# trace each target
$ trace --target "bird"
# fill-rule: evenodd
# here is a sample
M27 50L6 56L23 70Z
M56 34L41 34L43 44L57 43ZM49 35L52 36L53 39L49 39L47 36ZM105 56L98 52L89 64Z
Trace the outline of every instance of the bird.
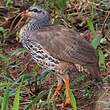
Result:
M58 82L55 90L52 96L51 95L51 100L54 100L55 98L61 90L63 85L65 84L65 95L66 93L65 105L71 105L70 94L70 85L69 68L75 65L76 64L78 64L87 69L90 73L93 78L98 78L100 74L100 70L99 69L97 52L85 38L81 37L79 33L74 30L59 24L52 24L51 25L48 11L38 6L31 6L26 10L22 12L21 11L21 16L24 17L28 17L28 19L25 24L21 27L19 35L20 37L20 42L22 43L23 47L27 49L27 50L31 55L33 60L43 68L49 71L53 71L54 73L57 77Z

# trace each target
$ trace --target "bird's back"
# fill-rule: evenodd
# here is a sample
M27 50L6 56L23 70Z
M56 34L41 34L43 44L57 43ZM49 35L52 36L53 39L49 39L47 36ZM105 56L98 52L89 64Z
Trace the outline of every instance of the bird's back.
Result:
M98 60L97 54L96 50L92 47L90 43L80 36L77 31L72 30L60 25L56 25L54 26L50 26L42 28L31 33L29 37L31 41L36 42L39 44L41 44L44 49L54 58L59 60L62 61L74 64L79 64L85 68L86 68L91 72L94 74L98 74L99 73Z

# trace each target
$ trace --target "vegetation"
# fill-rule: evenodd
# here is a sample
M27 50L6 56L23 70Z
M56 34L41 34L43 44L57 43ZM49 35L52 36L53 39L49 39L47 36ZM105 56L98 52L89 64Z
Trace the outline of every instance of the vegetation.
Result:
M76 74L72 75L72 80L70 93L71 97L71 103L72 107L67 107L63 108L61 104L61 100L62 100L65 93L65 89L63 88L61 93L56 101L52 104L50 104L50 99L51 95L55 88L56 84L56 76L47 72L41 73L41 68L36 63L32 61L30 54L24 49L19 41L18 35L19 29L16 33L14 29L11 33L10 31L10 27L13 20L20 10L23 10L32 5L36 4L41 6L48 10L51 14L51 22L55 24L62 24L67 27L78 30L81 36L81 37L85 37L98 52L99 60L99 64L104 84L110 82L110 76L109 78L110 70L110 29L109 31L110 23L110 12L109 14L110 6L110 2L106 0L40 0L4 0L0 1L0 110L38 110L57 110L58 108L65 109L69 108L75 110L93 110L93 105L97 99L99 93L97 84L92 80L83 72L79 72ZM106 94L109 90L105 92Z

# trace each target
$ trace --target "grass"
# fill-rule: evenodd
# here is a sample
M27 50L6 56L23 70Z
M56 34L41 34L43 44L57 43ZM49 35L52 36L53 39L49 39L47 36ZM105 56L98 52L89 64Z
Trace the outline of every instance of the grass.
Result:
M0 109L3 110L8 110L9 108L13 110L19 110L23 100L25 104L24 109L25 110L30 110L33 108L37 108L35 107L41 104L42 108L57 110L56 103L55 101L52 107L50 104L50 98L56 83L55 84L54 80L48 92L48 96L45 91L46 90L42 90L38 85L45 80L45 78L49 76L48 72L47 71L43 72L45 73L39 74L39 69L38 65L34 64L33 62L29 61L30 58L28 57L25 49L20 46L16 46L19 44L14 44L6 43L9 34L8 30L3 28L4 27L0 27L0 79ZM47 0L41 5L45 6L45 8L56 12L53 18L57 23L66 25L67 26L73 27L73 25L81 32L88 30L92 33L93 38L91 44L94 48L98 50L99 61L99 65L102 70L106 70L106 62L107 57L105 56L105 51L106 49L105 50L102 42L101 44L102 36L97 36L97 28L99 28L100 30L101 25L99 17L103 19L104 19L103 14L99 15L97 8L98 2L91 2L88 0L86 2L77 0L73 0L72 2L68 0L58 0L55 3L51 0ZM84 100L83 105L86 105L91 98L94 94L92 89L89 89L90 85L85 86L86 82L85 81L85 77L78 74L78 76L75 80L75 85L74 89L71 89L70 92L71 99L71 103L73 110L77 110L81 105L78 104L82 100L77 99L79 91L82 96ZM6 4L9 8L13 7L12 4L12 0L8 0ZM64 89L63 89L61 94L65 95L64 94ZM92 11L90 8L92 3L94 6L92 6ZM107 11L102 8L102 12ZM106 56L107 54L109 57L109 53L106 52ZM57 19L54 17L58 15ZM30 2L34 3L34 0ZM91 12L93 16L91 18ZM8 38L10 39L10 41L14 39ZM69 3L67 4L66 5L66 1ZM83 87L81 90L80 86L81 87ZM101 8L101 6L98 7ZM97 14L97 16L94 15ZM35 2L38 3L40 2Z
M13 105L12 110L19 110L20 100L20 91L22 84L23 80L22 79L19 85L16 90L15 97L13 103Z
M88 27L91 32L93 36L93 38L91 44L94 48L98 50L99 61L99 65L102 70L105 70L106 68L105 63L105 59L103 51L100 45L101 44L101 40L104 38L102 36L98 36L96 35L96 31L94 27L93 22L91 18L88 18L87 21Z
M72 90L70 90L70 99L72 107L73 110L78 110L77 107L76 99L72 92Z
M7 84L3 86L4 85L0 85L4 87L4 94L2 98L1 105L1 110L8 110L9 108L9 98L11 94L9 93L11 92L10 89L12 85L13 84L7 83ZM19 106L20 96L20 88L22 84L22 81L21 81L17 89L16 90L15 97L13 103L12 110L19 110Z
M4 94L3 98L1 102L1 110L7 110L8 109L8 105L9 93L9 84L7 84L6 89L4 92Z

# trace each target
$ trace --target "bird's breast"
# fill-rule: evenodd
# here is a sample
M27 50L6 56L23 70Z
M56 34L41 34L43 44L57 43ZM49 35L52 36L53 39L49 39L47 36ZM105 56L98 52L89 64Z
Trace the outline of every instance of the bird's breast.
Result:
M28 53L31 53L33 60L38 64L44 68L48 68L50 70L54 70L57 64L59 64L60 61L49 54L49 52L44 49L43 46L36 42L32 41L28 39L29 40L26 40L22 41L23 46L30 52Z

